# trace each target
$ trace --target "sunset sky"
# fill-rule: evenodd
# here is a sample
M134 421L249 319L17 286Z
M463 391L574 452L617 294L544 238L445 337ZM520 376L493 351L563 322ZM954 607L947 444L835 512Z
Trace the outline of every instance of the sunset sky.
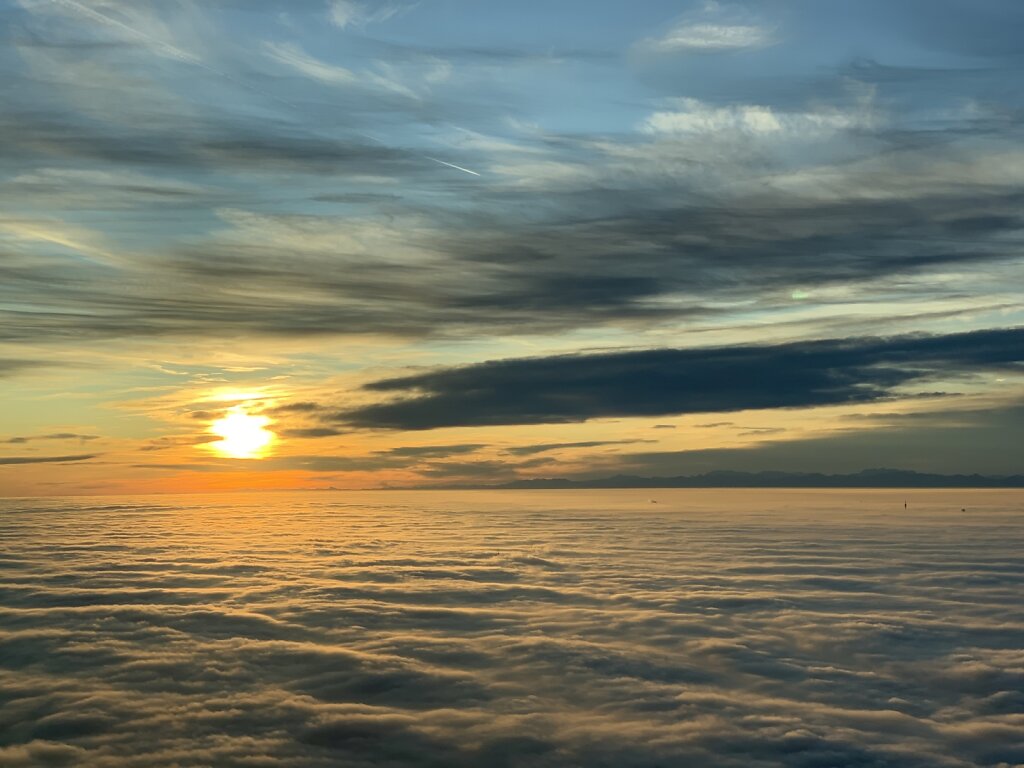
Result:
M767 0L760 2L541 2L293 0L0 0L0 199L0 495L497 484L525 478L688 475L721 469L843 473L885 467L944 473L1019 474L1024 416L1024 4L1016 0Z

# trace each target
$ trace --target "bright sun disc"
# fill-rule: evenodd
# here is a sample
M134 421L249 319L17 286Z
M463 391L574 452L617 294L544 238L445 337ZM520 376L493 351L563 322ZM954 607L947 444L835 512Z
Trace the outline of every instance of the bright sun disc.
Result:
M267 417L250 415L240 407L232 408L228 414L211 425L210 431L223 439L211 444L211 448L228 457L245 459L261 458L264 450L274 439L274 433L264 428L271 422Z

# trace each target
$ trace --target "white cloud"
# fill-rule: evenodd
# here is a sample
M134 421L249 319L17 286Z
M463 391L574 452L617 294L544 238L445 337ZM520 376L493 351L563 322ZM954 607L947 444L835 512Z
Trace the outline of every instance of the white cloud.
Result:
M677 135L738 133L750 135L770 136L797 135L809 137L825 135L847 130L872 127L875 119L869 103L850 111L831 108L794 112L781 112L764 105L744 105L714 106L693 98L682 98L673 102L676 109L654 112L643 121L640 128L644 133Z
M352 71L344 67L326 63L309 55L296 45L288 43L273 43L269 42L264 45L269 54L279 62L305 75L321 82L333 84L355 84L360 80Z
M776 43L775 26L759 17L734 6L724 6L716 2L707 2L698 10L692 11L679 18L662 34L641 41L639 47L654 54L689 53L710 53L762 48Z
M280 63L310 78L329 85L358 86L384 91L388 91L410 99L420 99L423 93L433 86L443 82L450 77L452 69L449 63L435 57L429 57L423 61L416 62L410 67L403 67L386 61L378 60L373 62L375 69L364 69L355 71L339 65L326 62L307 53L295 44L267 42L264 47L270 56Z
M776 40L769 29L753 25L732 25L707 23L683 24L672 29L662 37L647 41L648 47L654 50L664 52L686 51L711 52L763 47L771 44Z
M332 23L342 29L352 26L364 26L369 24L383 22L406 10L405 6L390 4L384 4L374 8L367 7L367 5L351 0L332 0L329 6L329 16Z

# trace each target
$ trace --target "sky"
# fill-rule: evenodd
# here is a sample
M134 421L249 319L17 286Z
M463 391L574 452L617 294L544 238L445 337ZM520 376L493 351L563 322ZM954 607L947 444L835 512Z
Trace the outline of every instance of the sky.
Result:
M1024 130L1024 5L1014 0L766 0L762 2L358 2L354 0L0 0L0 463L0 495L32 495L497 484L528 478L685 475L720 470L846 473L879 466L942 473L1014 474L1024 471L1015 446L1024 424Z

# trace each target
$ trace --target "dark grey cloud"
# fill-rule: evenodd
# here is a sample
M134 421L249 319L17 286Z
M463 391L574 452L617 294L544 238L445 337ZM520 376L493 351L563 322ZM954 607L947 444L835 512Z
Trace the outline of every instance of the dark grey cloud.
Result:
M315 412L321 409L320 405L314 402L301 401L297 402L287 403L267 409L266 412L274 414L295 413L310 413Z
M0 444L25 444L33 441L56 440L77 440L83 442L99 439L99 436L95 435L72 433L55 433L43 435L17 436L5 439L0 439Z
M484 443L464 444L397 447L377 452L381 455L416 459L441 458L456 455L462 455L474 452L487 446Z
M635 444L642 442L655 442L657 441L634 440L606 440L604 441L583 441L559 443L550 443L519 446L506 449L506 452L513 455L530 455L568 448L583 448L613 445Z
M937 336L911 336L799 342L772 346L738 346L680 350L656 350L496 361L381 380L363 386L368 392L407 393L406 397L337 413L336 420L362 427L420 430L442 427L571 422L622 416L643 416L866 403L894 396L902 385L916 385L981 370L1020 370L1024 357L1024 329L1010 328Z
M518 477L516 467L525 466L525 462L518 465L503 461L489 460L479 460L477 461L447 461L427 464L417 468L417 474L431 480L443 480L450 484L475 483L485 480L489 482L511 481Z
M7 358L0 358L0 378L10 376L32 368L40 367L42 364L36 361Z
M167 435L151 439L137 450L146 452L160 451L182 446L194 446L214 442L222 439L218 435L207 433L202 433L198 434Z
M403 459L385 456L363 456L298 455L262 460L260 468L264 470L298 469L317 472L371 472L404 466L407 462ZM244 464L236 464L235 468L244 471L248 469Z
M189 121L172 113L148 115L148 120L133 126L100 125L71 113L18 112L11 110L0 121L0 134L28 156L45 157L52 161L97 162L110 169L190 170L200 172L214 168L226 171L256 171L297 172L316 176L328 174L433 174L439 168L413 152L369 142L357 136L327 137L306 128L292 127L273 132L264 130L258 125L206 120ZM149 191L160 192L163 187L152 187ZM125 191L141 191L130 186Z
M86 461L97 457L97 454L80 454L78 455L50 456L38 456L0 457L0 465L13 465L47 463L68 463Z
M459 462L436 461L470 454L484 447L484 444L457 444L450 445L397 447L361 456L301 455L275 457L262 460L258 468L263 471L291 470L298 469L316 472L371 472L389 469L411 469L428 477L430 471L440 475L449 474L458 475ZM211 469L232 469L244 472L252 470L252 465L244 461L231 461L220 460L207 466ZM488 466L499 470L500 477L513 477L512 467L503 464L486 462ZM283 435L305 437L306 430L283 430ZM317 428L310 430L317 433L311 436L321 436Z
M464 445L411 447L380 451L362 456L327 455L284 455L259 460L258 470L263 472L300 470L319 473L360 472L376 472L384 470L407 470L424 479L446 479L452 482L477 481L487 476L496 481L513 480L518 477L516 470L547 464L546 458L520 462L498 461L451 461L452 457L464 456L486 446L482 444ZM253 471L254 465L251 460L222 458L217 457L202 463L187 462L133 464L132 468L174 471L233 472L244 475ZM217 439L213 437L208 440L183 439L179 442L157 442L140 450L156 451L179 445L192 445ZM304 437L286 430L279 433L287 437Z
M26 342L176 335L216 336L228 331L281 335L380 333L403 336L480 335L515 326L517 331L537 333L597 325L721 317L723 301L750 301L752 309L772 310L791 305L794 285L813 293L814 288L1010 262L1017 253L1005 236L1017 226L1020 198L955 190L935 199L880 203L796 203L762 211L750 204L664 207L664 190L652 187L645 192L587 192L588 199L552 194L553 220L542 224L465 216L452 233L423 232L418 242L445 257L429 264L387 263L376 254L308 253L299 234L301 225L327 226L328 218L317 215L279 225L292 227L294 241L276 244L239 241L173 249L120 272L115 292L109 270L93 264L15 258L3 266L0 292L17 304L27 296L40 308L28 313L6 308L3 341ZM623 197L640 203L648 195L651 207L620 211ZM573 213L577 206L600 211L587 217ZM959 299L963 290L949 288L944 298ZM916 289L905 282L901 290L913 297Z
M760 427L746 430L739 433L739 436L757 436L782 433L786 431L786 428L776 427Z
M344 434L344 430L340 430L332 427L306 427L302 428L291 428L280 430L280 434L287 437L302 438L311 438L332 437Z

